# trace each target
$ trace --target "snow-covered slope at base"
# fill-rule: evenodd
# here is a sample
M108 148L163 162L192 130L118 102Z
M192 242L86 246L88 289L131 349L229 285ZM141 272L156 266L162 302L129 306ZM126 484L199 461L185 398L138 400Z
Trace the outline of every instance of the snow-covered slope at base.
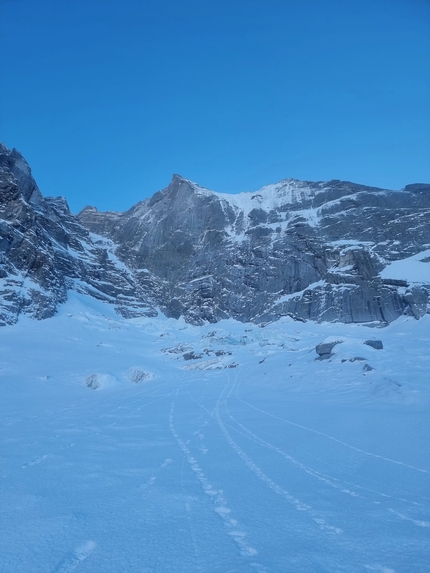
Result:
M200 327L162 318L126 320L118 317L110 306L74 293L55 318L40 322L23 318L14 326L0 330L2 441L1 490L1 573L165 573L176 572L239 573L342 572L409 573L430 571L430 383L430 318L399 320L383 330L337 324L301 324L287 319L263 328L231 321ZM325 340L339 340L331 360L316 361L315 345ZM364 339L382 339L383 351L363 344Z

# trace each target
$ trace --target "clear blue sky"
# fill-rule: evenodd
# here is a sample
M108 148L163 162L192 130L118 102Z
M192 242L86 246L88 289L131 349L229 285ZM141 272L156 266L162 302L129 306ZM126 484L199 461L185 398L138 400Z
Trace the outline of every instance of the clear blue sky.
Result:
M65 195L74 213L88 203L102 210L124 210L167 185L175 172L219 192L251 191L286 177L311 180L344 179L398 190L408 183L430 181L430 0L0 0L1 83L0 138L8 147L17 147L25 156L44 195Z

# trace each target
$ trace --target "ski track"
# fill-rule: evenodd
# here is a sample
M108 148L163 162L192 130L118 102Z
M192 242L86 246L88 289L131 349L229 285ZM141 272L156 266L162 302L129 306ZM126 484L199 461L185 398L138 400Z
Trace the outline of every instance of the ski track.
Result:
M227 415L232 421L235 424L243 430L243 433L233 426L229 426L233 430L237 432L244 437L270 450L274 451L291 463L309 475L329 486L338 490L339 492L349 496L361 499L369 503L375 503L375 499L370 499L359 493L350 489L352 488L374 494L384 498L403 502L414 506L425 507L424 505L408 499L391 495L374 490L371 490L362 486L341 480L333 476L328 476L325 474L307 466L301 462L274 445L260 438L232 416L227 406L227 399L230 397L236 383L236 380L223 404ZM385 508L386 510L396 514L399 518L408 520L419 526L424 527L428 526L428 522L411 518L395 512L389 508Z
M215 513L221 518L225 531L234 541L241 555L248 560L249 566L259 573L266 573L267 569L261 564L255 561L255 557L258 553L256 549L249 544L247 540L247 534L243 527L233 516L226 499L223 494L223 490L219 490L215 489L208 479L192 454L186 443L182 440L176 430L174 423L175 400L173 400L171 406L169 417L169 425L171 433L178 445L199 482L205 494L209 497L212 502Z
M430 475L430 470L423 469L400 461L385 457L381 455L372 453L362 449L353 446L325 433L313 429L280 417L265 411L245 401L237 396L237 399L249 407L266 415L309 432L320 435L341 445L364 455L380 459L384 461L402 466L423 473Z
M389 511L401 519L407 521L409 521L420 527L430 527L430 521L421 520L417 520L409 517L391 508L388 508L388 512Z
M341 482L347 487L351 487L364 492L374 494L386 498L390 498L421 507L425 507L424 503L421 503L397 496L393 496L367 487L325 474L324 472L309 468L311 470L328 479L330 479L340 483L336 486L334 483L333 486L340 487ZM248 423L249 427L250 427L257 431L288 445L292 446L318 462L325 465L333 470L338 471L339 467L329 463L326 461L295 445L285 441L285 440L268 432L262 428L258 428ZM233 418L236 424L244 428L244 425L238 424L237 419ZM420 496L424 500L428 501L428 497ZM236 428L232 427L235 431L240 433ZM246 432L251 433L248 428L246 428ZM401 492L404 493L408 494L408 492Z
M208 413L217 423L224 437L229 445L242 460L249 469L271 490L282 497L297 510L308 512L312 516L312 520L316 523L319 529L328 534L333 535L337 535L343 533L340 528L328 524L325 519L320 516L311 506L301 501L292 495L264 473L259 467L236 443L228 432L226 427L222 421L219 412L223 394L230 383L229 379L216 403L215 409L211 412L191 396L188 389L189 384L186 387L189 397Z
M332 535L338 535L344 532L341 528L331 525L308 504L301 501L279 485L264 473L260 468L238 445L233 439L221 419L219 410L223 394L229 384L229 380L217 402L215 409L215 418L225 438L230 446L243 461L248 468L270 489L275 493L283 498L297 510L307 512L311 515L313 520L324 533Z
M341 528L329 524L314 508L295 497L264 473L254 461L241 449L228 432L227 427L259 445L275 452L307 474L342 493L370 504L380 504L376 500L370 499L361 492L370 493L386 499L398 501L423 508L423 505L408 499L391 495L341 480L333 476L328 476L304 464L272 444L260 438L232 416L227 406L227 402L237 385L237 377L232 385L229 379L216 403L215 409L211 412L191 395L189 389L190 383L186 385L187 394L194 402L206 411L208 415L215 419L229 445L244 462L247 467L267 486L278 495L282 497L299 511L307 511L321 530L328 534L337 535L343 533ZM409 517L384 506L384 509L402 520L407 520L420 527L430 527L430 522ZM224 423L221 418L221 407L225 408L225 413L235 425L241 428L243 432L234 427ZM201 434L197 431L193 433L200 438ZM230 388L225 398L223 397L230 385Z

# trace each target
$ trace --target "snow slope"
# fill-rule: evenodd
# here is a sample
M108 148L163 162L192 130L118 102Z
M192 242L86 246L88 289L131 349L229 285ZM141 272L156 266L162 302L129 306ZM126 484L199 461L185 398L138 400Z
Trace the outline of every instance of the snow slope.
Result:
M286 319L262 328L230 320L202 327L162 318L124 320L108 305L72 292L68 302L53 319L38 322L22 317L17 325L0 330L0 383L2 440L0 540L2 573L155 573L186 572L231 573L348 572L409 573L430 571L430 438L429 426L430 316L418 320L402 318L383 330L340 324L303 324ZM316 361L315 345L323 341L339 341L330 360ZM385 348L380 351L362 343L368 339L381 339Z
M249 214L256 209L269 213L280 208L276 223L272 223L274 227L286 227L292 217L302 217L312 226L318 225L321 215L321 209L313 208L308 208L300 210L295 209L293 216L285 210L286 205L290 207L306 201L311 200L328 189L328 183L321 183L313 186L304 181L300 181L293 179L286 179L276 183L267 185L254 192L245 192L233 194L215 192L202 187L196 183L189 180L185 180L198 194L218 198L224 210L227 206L233 209L237 216L241 216L246 229L250 227ZM243 240L245 236L242 231L239 235L233 228L228 228L227 231L231 237L237 240Z
M232 194L215 192L203 187L192 181L184 178L197 193L208 196L216 196L222 201L226 202L234 208L243 212L246 218L253 209L258 208L265 210L267 212L285 205L290 205L314 197L316 193L315 189L311 189L307 183L293 179L286 179L277 183L266 185L257 191L251 192L245 192ZM326 188L322 183L318 192L323 192Z
M390 279L405 280L410 283L416 283L421 284L423 283L430 284L430 248L413 256L400 260L395 261L386 266L380 274L381 277Z

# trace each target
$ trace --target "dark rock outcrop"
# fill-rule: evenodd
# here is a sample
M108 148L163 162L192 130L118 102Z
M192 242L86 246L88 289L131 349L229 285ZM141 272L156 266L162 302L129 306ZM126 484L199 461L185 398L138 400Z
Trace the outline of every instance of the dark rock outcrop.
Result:
M323 360L331 358L333 355L332 351L333 349L336 345L341 343L343 341L333 341L331 342L321 343L316 346L315 350L318 355L319 356L315 359L318 360Z
M364 344L369 346L375 349L379 350L383 349L383 344L381 340L367 340L363 342L365 343Z
M341 341L332 341L334 342L321 343L317 345L315 349L317 353L319 356L330 355L333 349L337 344L341 343Z

